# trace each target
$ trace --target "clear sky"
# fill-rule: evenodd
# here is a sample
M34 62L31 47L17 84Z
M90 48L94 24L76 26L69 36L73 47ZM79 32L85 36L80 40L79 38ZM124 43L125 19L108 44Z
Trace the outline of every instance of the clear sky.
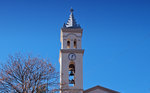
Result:
M84 75L84 89L87 89L96 85L102 86L125 93L150 93L150 0L0 0L0 62L4 63L7 58L8 54L13 54L17 52L27 53L31 53L35 55L39 55L50 58L51 62L56 66L59 72L59 62L58 62L60 46L60 30L64 22L67 22L70 13L69 11L71 7L75 10L74 13L77 23L79 23L84 30L83 34L83 38L82 45L85 50L83 66Z

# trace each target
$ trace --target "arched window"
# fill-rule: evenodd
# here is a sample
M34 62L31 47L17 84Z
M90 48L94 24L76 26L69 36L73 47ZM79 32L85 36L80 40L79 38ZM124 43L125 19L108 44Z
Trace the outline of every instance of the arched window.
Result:
M70 48L70 40L67 40L67 48Z
M73 62L71 62L69 66L69 86L73 87L74 85L75 87L75 77L74 79L75 75L75 66Z
M77 48L77 40L75 38L74 43L74 48Z
M75 74L75 68L74 64L70 64L69 66L69 70L74 72Z

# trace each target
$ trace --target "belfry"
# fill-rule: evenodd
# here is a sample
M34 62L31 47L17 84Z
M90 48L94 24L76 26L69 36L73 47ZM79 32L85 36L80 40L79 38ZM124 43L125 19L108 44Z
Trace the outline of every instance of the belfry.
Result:
M60 64L60 93L83 93L83 57L84 51L81 46L82 42L82 34L83 30L80 26L80 25L76 23L73 13L73 9L70 10L71 13L69 18L66 24L65 22L63 26L61 29L61 40L60 38L61 43L61 47L59 60Z

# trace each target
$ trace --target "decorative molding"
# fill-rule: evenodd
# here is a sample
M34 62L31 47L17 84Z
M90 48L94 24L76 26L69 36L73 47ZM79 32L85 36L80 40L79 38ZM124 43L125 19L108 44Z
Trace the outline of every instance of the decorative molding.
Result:
M84 54L84 50L82 49L61 49L60 52L63 53L80 53Z
M69 34L62 36L64 37L68 37L69 35L73 35L80 38L83 36L78 36L75 34L69 33Z
M63 32L69 33L69 35L74 34L74 33L81 33L81 36L78 36L76 35L76 37L80 37L81 38L82 37L83 29L80 28L63 28L61 29L61 37L60 40L62 42L62 39L63 37L67 37L67 35L66 36L65 35L63 35ZM63 36L62 35L63 35Z
M82 33L83 31L83 29L79 28L62 28L61 30L62 32L75 33Z

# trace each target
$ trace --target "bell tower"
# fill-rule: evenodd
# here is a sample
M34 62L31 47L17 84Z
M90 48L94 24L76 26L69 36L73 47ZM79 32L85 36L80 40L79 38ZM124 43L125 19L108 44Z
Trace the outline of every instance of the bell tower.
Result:
M74 18L73 11L73 9L70 10L71 13L69 18L66 24L65 22L63 26L61 29L61 37L60 42L61 40L61 46L59 59L60 67L60 93L83 93L83 57L84 51L81 46L82 36L83 29L81 28L79 24L77 24Z

